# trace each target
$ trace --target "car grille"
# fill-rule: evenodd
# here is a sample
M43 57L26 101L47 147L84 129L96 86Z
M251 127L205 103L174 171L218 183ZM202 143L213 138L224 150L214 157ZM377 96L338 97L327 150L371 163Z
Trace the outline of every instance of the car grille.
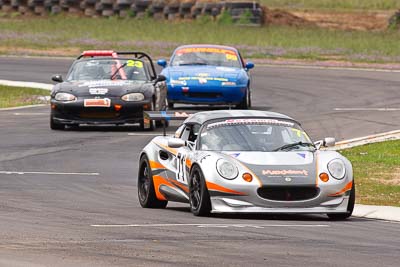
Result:
M182 94L186 97L199 98L217 98L222 97L222 95L221 93L203 92L187 92Z
M81 112L79 116L82 118L87 119L108 119L117 118L119 115L119 113L111 111L105 111L103 112L99 111L95 112L83 111L85 112Z
M319 188L312 186L304 187L306 186L298 186L296 187L263 187L258 189L257 192L259 196L265 199L277 201L299 201L311 199L315 198L319 193Z

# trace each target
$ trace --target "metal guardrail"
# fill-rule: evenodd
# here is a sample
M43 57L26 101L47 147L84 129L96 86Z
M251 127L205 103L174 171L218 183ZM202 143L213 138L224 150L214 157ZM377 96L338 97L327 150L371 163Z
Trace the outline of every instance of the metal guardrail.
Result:
M42 15L64 13L68 13L79 14L84 16L95 17L102 16L107 17L111 16L130 17L142 17L146 16L158 19L166 19L170 20L177 19L195 19L199 17L207 15L215 18L223 12L226 11L232 16L234 21L240 20L240 18L244 13L248 18L250 23L257 24L262 24L264 14L263 9L257 1L214 1L214 2L198 0L0 0L0 10L5 13L18 12L22 14L37 15Z

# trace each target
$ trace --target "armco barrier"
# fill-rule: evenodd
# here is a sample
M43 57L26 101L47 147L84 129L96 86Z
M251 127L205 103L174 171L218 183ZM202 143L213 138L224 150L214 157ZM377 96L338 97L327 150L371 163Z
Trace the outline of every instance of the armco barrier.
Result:
M0 10L4 13L18 12L22 14L45 15L51 14L66 13L77 14L90 17L97 16L143 17L148 16L157 19L166 19L170 20L177 19L195 19L200 16L211 16L215 18L224 11L229 12L235 21L239 21L241 17L245 14L249 23L262 25L263 19L263 10L258 2L252 1L223 1L197 0L0 0Z

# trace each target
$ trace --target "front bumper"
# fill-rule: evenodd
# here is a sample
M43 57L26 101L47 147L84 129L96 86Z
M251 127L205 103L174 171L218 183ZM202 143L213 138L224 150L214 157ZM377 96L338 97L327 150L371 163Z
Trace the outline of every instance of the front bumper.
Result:
M184 89L180 86L176 86L174 87L168 86L168 102L171 103L203 104L238 104L242 101L245 96L247 88L244 86L203 86L199 85L197 86L186 86L190 89Z
M114 124L137 123L143 120L143 111L150 108L150 100L138 102L127 102L123 101L119 98L108 97L111 101L110 107L85 107L83 98L73 102L62 102L51 99L51 114L55 122L65 124Z

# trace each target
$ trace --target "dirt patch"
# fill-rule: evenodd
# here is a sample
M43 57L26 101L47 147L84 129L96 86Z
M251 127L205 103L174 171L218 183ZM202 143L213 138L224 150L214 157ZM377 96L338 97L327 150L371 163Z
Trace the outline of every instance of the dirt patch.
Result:
M398 168L393 171L394 172L388 173L378 173L379 177L373 178L376 182L383 184L388 185L400 186L400 168Z
M315 24L313 22L292 13L288 12L284 10L276 9L269 9L265 7L263 8L264 12L264 21L266 25L275 25L298 26L296 27L303 26L310 26Z
M389 18L393 15L394 11L382 11L366 12L368 11L359 12L319 11L295 11L290 12L295 16L312 23L320 27L336 29L347 30L377 31L385 30L388 26L388 22Z

